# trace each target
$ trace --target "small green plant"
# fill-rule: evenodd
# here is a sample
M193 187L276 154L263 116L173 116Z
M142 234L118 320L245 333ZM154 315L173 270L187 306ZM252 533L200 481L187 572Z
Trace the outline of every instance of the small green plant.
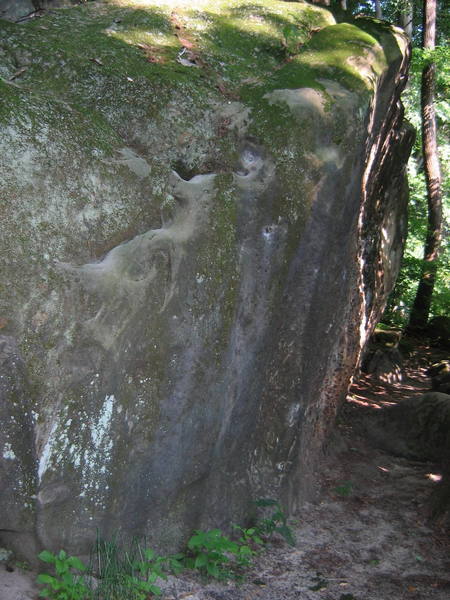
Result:
M219 528L206 531L196 530L189 540L186 552L167 556L160 556L154 551L145 547L145 540L133 539L130 545L125 546L115 537L108 542L98 537L92 551L90 564L87 568L78 558L69 556L62 549L57 556L48 551L41 552L39 556L42 560L54 566L56 576L45 574L39 575L38 582L46 586L39 594L48 600L146 600L151 596L161 595L161 588L157 585L158 579L167 580L167 573L178 574L186 568L196 570L206 576L222 580L230 579L239 580L243 578L244 571L250 567L254 556L258 554L266 542L274 533L278 533L291 545L295 544L293 533L288 525L286 516L278 502L270 499L257 500L256 505L263 508L271 508L270 514L252 527L245 528L237 525L232 526L240 534L237 540L229 539Z
M274 512L257 523L255 528L259 537L267 536L269 539L275 532L282 536L289 545L295 546L295 538L292 530L289 526L287 517L278 501L266 498L255 501L255 505L260 508L273 508Z
M299 47L303 40L302 32L299 27L293 24L289 24L284 27L282 31L283 35L283 39L282 43L288 55L295 55L298 51Z
M290 15L294 20L294 22L285 25L282 30L283 39L282 40L282 45L289 58L299 53L300 49L310 38L314 30L309 24L303 22L294 15Z
M353 485L351 481L347 481L333 489L339 495L343 497L348 497L352 494L353 490Z
M167 580L166 572L179 573L184 567L184 554L177 554L164 557L157 555L155 551L144 548L141 541L134 539L128 547L118 542L117 538L107 541L98 538L91 554L91 559L89 569L76 557L69 556L62 549L57 556L48 551L41 552L40 559L53 565L56 575L42 574L38 576L37 582L46 586L40 593L41 597L51 600L146 600L152 595L157 596L161 594L161 589L157 584L158 579Z
M89 588L84 583L83 576L74 574L73 571L78 571L83 574L86 570L86 566L76 557L68 556L63 549L57 555L45 550L38 555L42 561L53 565L56 576L48 574L40 574L37 579L38 583L45 585L46 587L40 591L39 596L51 600L85 600L89 598L90 592Z
M245 528L241 527L237 525L232 525L235 530L240 532L241 536L238 541L242 544L246 544L252 546L252 545L256 547L264 545L264 540L260 536L259 531L257 527Z
M185 560L185 565L189 568L198 570L204 574L219 579L226 579L233 578L234 574L232 566L232 557L237 557L239 553L239 544L232 541L218 529L214 529L207 531L196 530L194 534L189 540L187 545L189 553Z
M125 587L132 589L138 600L145 600L149 594L161 595L161 588L154 584L159 578L164 579L168 579L162 569L164 558L157 556L155 552L149 548L143 551L141 556L131 564L131 574L127 574L125 578Z
M23 571L30 571L31 569L31 564L26 561L17 561L17 560L13 562L14 566L15 567L22 570Z
M163 557L163 570L174 575L178 575L183 571L185 567L184 563L185 557L185 553L179 553Z

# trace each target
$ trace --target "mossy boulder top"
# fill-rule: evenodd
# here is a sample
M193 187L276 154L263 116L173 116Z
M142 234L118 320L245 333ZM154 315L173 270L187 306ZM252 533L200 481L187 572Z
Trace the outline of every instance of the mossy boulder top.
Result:
M292 510L314 491L314 468L349 379L396 277L405 236L407 191L404 171L412 133L403 125L399 97L406 79L409 46L401 31L363 17L338 23L330 11L304 2L182 1L106 0L53 10L20 24L0 20L0 179L1 183L0 300L0 490L2 543L31 558L40 546L85 554L96 534L145 535L161 548L175 548L195 528L246 521L258 496L278 497Z

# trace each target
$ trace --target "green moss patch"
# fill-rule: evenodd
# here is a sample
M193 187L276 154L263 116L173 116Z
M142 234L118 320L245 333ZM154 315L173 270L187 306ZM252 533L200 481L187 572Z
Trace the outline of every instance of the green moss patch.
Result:
M136 113L142 112L142 104L147 103L147 116L159 111L175 88L183 89L199 98L212 92L253 102L272 89L306 87L323 88L318 80L324 77L337 80L347 87L363 93L367 90L367 83L355 67L348 62L349 57L362 55L376 48L375 70L380 71L387 62L383 53L379 51L379 43L384 43L387 59L395 52L396 43L389 27L365 19L336 25L330 12L303 2L293 3L257 0L250 3L239 0L179 4L175 2L162 5L121 0L106 0L54 11L40 18L21 25L2 22L3 80L11 79L23 92L69 103L76 111L76 120L85 118L104 130L127 117L131 97L136 105ZM180 52L195 64L191 68L179 63ZM10 103L13 96L20 105L19 94L9 93Z

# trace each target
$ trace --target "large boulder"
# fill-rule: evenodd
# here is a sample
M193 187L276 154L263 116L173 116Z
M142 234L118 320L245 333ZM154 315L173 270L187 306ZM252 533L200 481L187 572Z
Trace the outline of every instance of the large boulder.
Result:
M401 332L396 330L375 329L364 351L361 361L361 371L373 375L375 379L391 383L403 380L403 371L402 367L403 359L399 348L399 344L401 340Z
M438 462L447 467L450 444L450 395L434 391L430 391L422 395L407 399L397 404L383 409L367 422L367 430L370 436L383 448L394 454L414 460Z
M41 16L44 10L51 9L56 7L69 6L72 4L81 4L84 0L0 0L0 18L16 22L38 17Z
M406 229L405 165L413 137L405 125L399 97L406 80L409 47L402 32L368 18L337 24L329 11L306 3L168 0L164 2L123 2L98 2L57 10L24 24L1 23L0 173L2 206L0 327L1 333L0 535L10 547L31 559L39 546L86 554L98 528L101 536L144 534L160 548L174 548L195 528L241 522L251 513L253 500L264 495L280 499L291 511L314 491L315 469L339 404L398 272Z
M36 9L36 7L32 0L0 0L0 18L15 21L27 16L34 12Z

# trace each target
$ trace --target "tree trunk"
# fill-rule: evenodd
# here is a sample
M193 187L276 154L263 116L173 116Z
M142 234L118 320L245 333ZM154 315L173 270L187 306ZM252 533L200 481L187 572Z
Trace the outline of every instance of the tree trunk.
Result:
M424 251L424 260L421 277L409 321L409 329L420 329L425 327L428 320L437 269L437 262L443 226L442 213L442 195L440 165L438 156L436 122L434 103L435 73L436 68L434 62L430 62L425 65L422 74L421 99L422 129L422 142L427 190L428 210L428 220L427 233ZM436 33L436 0L424 0L424 7L423 48L428 49L434 49Z
M381 5L380 0L375 0L375 12L376 18L381 19L383 18L382 9Z
M412 0L405 0L399 15L399 24L403 29L407 35L410 41L412 41L413 25L413 5Z

